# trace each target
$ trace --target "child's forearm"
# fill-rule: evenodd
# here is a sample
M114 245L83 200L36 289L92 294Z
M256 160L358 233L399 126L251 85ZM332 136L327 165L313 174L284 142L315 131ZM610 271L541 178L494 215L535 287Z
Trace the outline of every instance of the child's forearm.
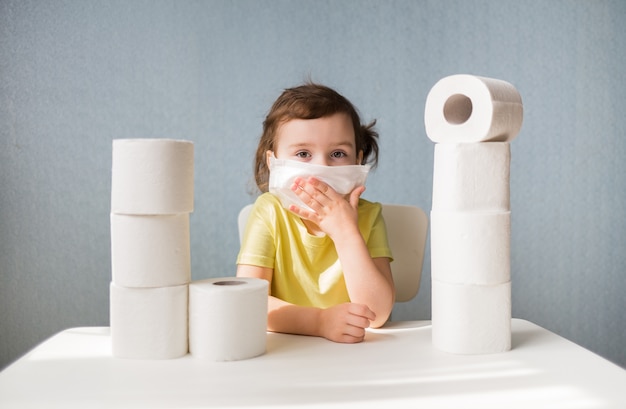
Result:
M268 324L267 326L269 331L294 334L316 336L321 336L319 329L319 322L321 310L318 308L294 305L272 296L268 296Z
M371 258L365 242L359 232L343 237L335 242L336 247L343 270L348 293L352 302L367 305L376 315L376 319L371 323L371 327L378 327L384 324L390 315L395 299L395 292L388 259L379 259L377 263Z
M268 330L276 332L288 333L323 337L335 342L348 343L357 343L363 341L366 333L365 329L369 327L376 317L374 312L364 305L353 303L344 303L325 309L298 306L288 303L269 295Z

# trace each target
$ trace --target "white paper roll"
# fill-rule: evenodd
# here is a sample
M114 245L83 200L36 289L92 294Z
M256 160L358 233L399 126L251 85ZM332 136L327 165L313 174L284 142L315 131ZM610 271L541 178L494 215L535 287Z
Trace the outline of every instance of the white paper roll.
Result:
M268 294L268 282L262 279L231 277L226 278L217 278L195 281L190 284L189 317L189 345L191 356L216 361L228 361L248 359L262 354L266 351Z
M139 359L168 359L175 358L185 355L188 351L187 313L188 301L188 285L154 288L126 288L111 283L110 290L110 320L113 357Z
M427 135L433 142L460 143L495 141L512 141L517 135L522 125L523 113L523 107L520 95L513 85L501 80L461 74L443 78L434 85L428 94L425 106L425 126Z
M190 255L190 239L189 216L188 212L175 215L166 215L146 216L111 214L111 249L113 282L119 286L130 287L158 287L188 284L191 278Z
M431 278L450 283L488 285L501 284L510 281L510 237L511 233L510 212L479 213L432 211L431 215Z
M435 347L443 351L456 354L484 354L508 351L511 347L511 287L510 282L491 286L484 286L447 283L432 279L432 340Z
M119 139L113 141L111 212L121 214L142 214L146 215L188 213L193 211L194 192L193 188L194 156L194 148L193 143L189 141L162 139Z
M433 191L432 210L476 211L510 211L510 144L506 142L495 142L493 143L444 144L436 144L434 154Z

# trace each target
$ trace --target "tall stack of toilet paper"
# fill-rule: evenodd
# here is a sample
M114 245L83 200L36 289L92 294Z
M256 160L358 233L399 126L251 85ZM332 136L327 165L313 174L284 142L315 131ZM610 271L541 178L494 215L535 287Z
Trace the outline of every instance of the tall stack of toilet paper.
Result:
M425 126L428 137L435 143L431 224L432 302L432 342L435 347L446 352L461 354L483 354L507 351L511 348L511 291L510 246L511 221L509 176L510 172L510 141L516 137L522 125L523 109L521 98L515 87L504 81L468 75L454 75L442 79L434 85L428 95L425 110Z
M113 141L111 208L110 220L111 230L112 281L110 287L110 319L113 356L124 358L147 359L168 359L182 356L188 352L188 288L191 276L189 215L193 211L194 197L194 147L192 142L180 140L158 139L119 139Z

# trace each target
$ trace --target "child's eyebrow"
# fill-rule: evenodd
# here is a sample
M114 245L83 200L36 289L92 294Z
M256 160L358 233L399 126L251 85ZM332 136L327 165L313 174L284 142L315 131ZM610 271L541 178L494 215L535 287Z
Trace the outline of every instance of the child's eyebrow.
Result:
M332 148L344 147L354 149L356 145L354 142L348 141L346 141L348 140L333 144L330 145L331 149ZM304 142L296 142L298 143L293 143L288 145L288 148L294 149L303 148L307 148L315 145L314 143Z
M344 142L342 142L329 146L333 149L342 148L348 150L352 150L356 149L356 144L352 142L346 141Z
M355 143L350 141L345 141L334 145L332 146L336 146L339 147L344 146L352 148L355 146Z
M311 146L312 144L304 142L299 142L301 143L296 143L290 144L289 143L288 148L294 149L301 148L305 148Z

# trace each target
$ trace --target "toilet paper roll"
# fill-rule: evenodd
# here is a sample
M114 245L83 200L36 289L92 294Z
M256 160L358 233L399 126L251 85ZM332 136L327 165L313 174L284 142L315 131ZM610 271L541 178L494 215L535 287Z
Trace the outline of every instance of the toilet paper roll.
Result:
M428 94L425 106L425 126L427 135L433 142L450 143L461 143L495 141L512 141L517 135L522 125L523 113L523 107L520 95L514 86L505 81L463 74L446 77L438 81L432 88Z
M228 361L248 359L263 354L266 348L266 343L268 296L268 281L261 279L232 277L201 280L192 282L189 287L190 294L189 307L189 344L190 352L194 357L217 361Z
M441 210L476 211L510 211L510 144L506 142L495 142L493 143L447 144L435 144L434 158L433 189L432 209Z
M500 284L510 281L510 249L511 231L510 212L482 213L456 212L437 211L433 210L431 214L431 272L433 279L451 283L489 285Z
M193 211L194 192L193 188L194 154L193 142L180 140L158 139L118 139L113 141L112 176L111 212L121 214L165 214L188 213Z
M447 283L432 279L432 341L434 346L443 351L456 354L485 354L503 352L511 349L511 282L490 286L485 286Z
M190 239L189 216L188 212L175 215L165 215L147 216L111 214L110 218L111 226L111 241L112 277L115 284L126 287L159 287L180 285L189 283L191 278L190 255Z
M142 359L168 359L175 358L185 355L188 351L187 313L188 299L188 285L154 288L127 288L111 283L110 290L110 318L112 349L113 356L121 358Z

